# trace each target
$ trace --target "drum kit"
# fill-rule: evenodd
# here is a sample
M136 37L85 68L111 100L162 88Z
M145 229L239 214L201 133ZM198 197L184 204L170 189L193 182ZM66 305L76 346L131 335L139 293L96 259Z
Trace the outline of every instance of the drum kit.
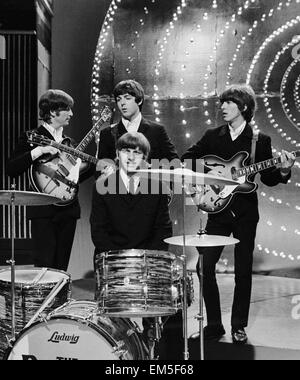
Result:
M73 359L106 360L155 360L155 348L161 338L162 330L160 319L182 311L183 319L184 359L189 361L187 322L188 307L193 302L194 294L192 274L187 269L187 260L186 247L206 247L232 245L239 241L229 237L205 235L205 230L194 236L188 236L185 232L185 185L192 182L223 185L233 185L237 183L221 177L192 172L183 168L169 171L140 170L141 175L158 174L171 175L173 181L182 184L183 197L183 235L164 240L169 244L182 247L183 253L179 258L170 252L143 250L130 250L105 252L97 255L95 262L96 286L95 301L71 301L71 278L67 273L46 268L16 269L15 256L15 206L34 206L54 204L58 202L57 198L45 194L12 190L8 191L0 191L0 205L9 205L11 214L11 252L10 269L0 270L0 352L6 360L69 360ZM204 361L203 318L203 257L200 253L200 290L199 305L200 359ZM139 326L131 321L135 318L150 318L153 322L153 329L147 344L143 341Z

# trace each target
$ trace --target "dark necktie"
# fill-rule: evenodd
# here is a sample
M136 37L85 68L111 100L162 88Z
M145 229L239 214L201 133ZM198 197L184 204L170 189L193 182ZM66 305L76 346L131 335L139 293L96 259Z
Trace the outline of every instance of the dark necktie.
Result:
M134 177L132 177L134 176L130 177L129 182L129 193L130 195L134 195L135 194Z

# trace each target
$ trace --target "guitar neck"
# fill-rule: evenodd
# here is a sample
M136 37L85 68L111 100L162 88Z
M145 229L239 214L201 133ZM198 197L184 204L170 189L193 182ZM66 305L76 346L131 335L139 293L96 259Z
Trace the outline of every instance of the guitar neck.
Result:
M282 163L282 158L280 157L276 157L278 158L274 158L261 162L252 164L252 165L238 169L236 172L236 176L239 177L237 178L246 176L253 175L262 171L276 166ZM300 157L300 151L294 151L296 152L292 152L296 157Z
M90 163L97 164L99 160L96 158L76 149L72 148L62 144L60 144L54 141L52 141L51 140L50 145L58 149L59 150L69 154L74 157L82 159L82 160Z
M95 124L94 126L83 139L78 145L76 148L76 150L80 151L84 151L90 143L94 137L95 135L100 129L104 122L102 118L100 118Z

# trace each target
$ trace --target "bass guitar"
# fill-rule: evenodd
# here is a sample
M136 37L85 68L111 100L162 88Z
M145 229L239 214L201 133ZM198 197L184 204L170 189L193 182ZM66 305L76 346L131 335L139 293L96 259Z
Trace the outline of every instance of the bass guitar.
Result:
M60 153L54 156L43 156L32 165L29 171L29 178L31 186L35 191L54 196L62 201L55 205L65 206L71 203L76 199L78 192L78 185L82 158L78 155L70 154L70 151L74 151L81 153L85 150L96 134L100 132L102 125L110 120L112 113L111 109L107 106L105 106L98 121L78 145L75 150L72 146L70 139L66 138L59 145L54 141L32 131L26 132L28 141L31 145L52 146L60 150ZM89 160L83 160L89 162Z
M240 193L251 193L257 190L258 186L256 183L250 181L249 177L262 171L276 166L282 163L281 157L274 158L247 166L245 164L250 155L246 152L240 152L230 160L226 161L216 156L206 156L201 159L206 168L211 168L215 174L219 174L223 177L232 179L239 182L239 185L235 186L224 186L204 185L201 189L200 197L201 201L197 204L198 208L208 213L215 214L224 210L231 202L235 194ZM296 157L300 157L300 151L293 152Z

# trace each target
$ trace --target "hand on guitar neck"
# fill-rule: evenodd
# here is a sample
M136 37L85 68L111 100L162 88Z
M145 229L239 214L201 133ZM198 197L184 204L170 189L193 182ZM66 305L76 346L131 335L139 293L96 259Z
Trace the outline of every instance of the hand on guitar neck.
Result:
M296 154L293 152L288 152L284 150L282 150L281 161L281 172L282 176L288 176L296 160Z

